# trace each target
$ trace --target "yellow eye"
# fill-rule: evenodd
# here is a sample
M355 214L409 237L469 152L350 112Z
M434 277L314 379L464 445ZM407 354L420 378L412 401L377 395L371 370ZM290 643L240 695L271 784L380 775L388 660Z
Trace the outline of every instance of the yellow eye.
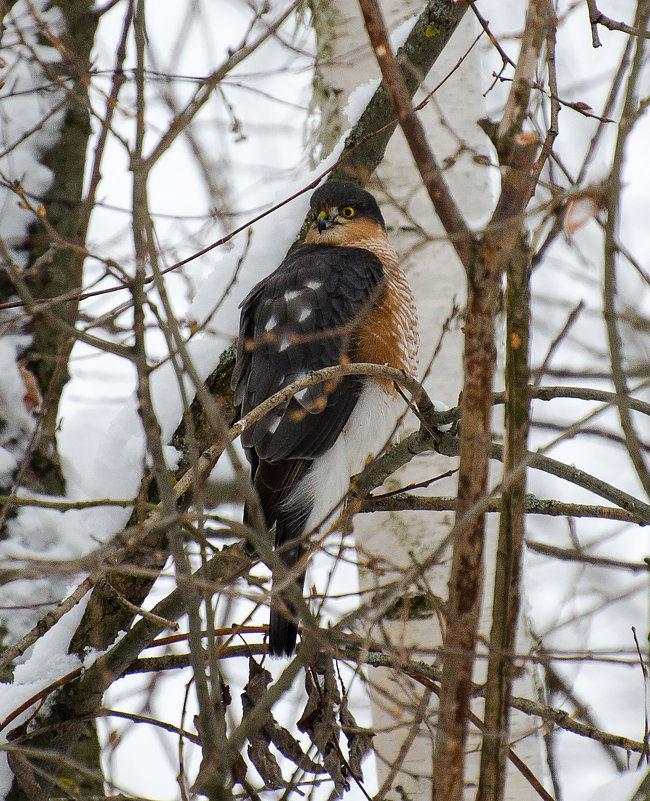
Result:
M341 212L343 216L347 218L351 218L355 216L355 210L352 206L348 206L343 208Z

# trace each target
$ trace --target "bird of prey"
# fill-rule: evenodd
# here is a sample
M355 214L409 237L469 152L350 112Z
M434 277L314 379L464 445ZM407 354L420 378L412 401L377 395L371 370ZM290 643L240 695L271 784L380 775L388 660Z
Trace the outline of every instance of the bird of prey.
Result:
M254 287L242 303L236 363L232 379L235 400L244 415L277 391L314 370L349 362L368 362L400 368L413 375L417 369L418 325L413 296L396 254L387 237L384 220L374 196L350 182L331 180L317 189L311 197L312 221L303 245L286 257L279 267ZM350 480L384 446L403 407L395 385L386 379L347 375L339 380L310 386L271 411L244 432L242 440L268 528L274 531L276 549L302 589L309 535L329 518L348 492ZM281 592L273 592L268 649L273 656L292 655L297 634L295 609Z

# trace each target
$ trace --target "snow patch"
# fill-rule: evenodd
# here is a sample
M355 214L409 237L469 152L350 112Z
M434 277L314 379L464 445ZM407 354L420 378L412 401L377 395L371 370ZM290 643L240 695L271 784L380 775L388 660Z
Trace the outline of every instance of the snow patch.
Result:
M78 657L67 653L70 641L83 615L89 594L84 599L66 614L42 637L35 643L26 662L15 667L13 684L0 684L0 721L4 721L20 706L48 686L82 665ZM0 751L0 798L5 798L12 784L13 776L8 764L6 753ZM8 725L10 731L30 717L34 710L33 704ZM2 742L6 742L7 731L2 731Z
M636 794L643 780L648 773L647 767L643 769L624 773L612 781L600 788L591 796L590 801L632 801Z

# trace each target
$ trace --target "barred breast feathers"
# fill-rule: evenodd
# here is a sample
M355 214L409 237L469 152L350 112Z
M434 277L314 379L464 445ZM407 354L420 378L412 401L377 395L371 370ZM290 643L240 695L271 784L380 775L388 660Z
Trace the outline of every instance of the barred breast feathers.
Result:
M417 312L413 295L405 275L399 263L397 254L385 236L359 241L356 246L367 249L376 254L384 267L385 283L375 307L364 319L356 333L355 345L350 354L353 361L383 364L403 370L412 375L416 374L418 365L417 358L419 342ZM396 392L392 382L382 380L383 389Z

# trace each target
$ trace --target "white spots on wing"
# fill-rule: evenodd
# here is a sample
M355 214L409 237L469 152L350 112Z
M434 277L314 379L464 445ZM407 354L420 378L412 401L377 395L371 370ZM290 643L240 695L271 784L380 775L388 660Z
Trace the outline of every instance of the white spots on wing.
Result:
M268 431L270 434L274 434L278 428L281 421L281 417L277 415L272 419L268 426Z
M311 290L316 290L320 289L323 285L323 282L318 280L310 280L305 284L306 288L313 289Z
M278 322L277 318L272 314L265 325L264 330L268 332L275 328L277 326Z
M293 322L302 323L311 315L312 309L305 295L306 289L302 288L298 290L289 290L284 294L284 298L286 305L288 319Z
M289 346L291 344L289 339L285 337L281 341L278 348L278 351L281 352L285 351Z
M302 402L310 388L311 387L306 387L296 392L294 397L298 402ZM306 372L300 372L295 376L294 381L298 381L302 380L307 376Z

